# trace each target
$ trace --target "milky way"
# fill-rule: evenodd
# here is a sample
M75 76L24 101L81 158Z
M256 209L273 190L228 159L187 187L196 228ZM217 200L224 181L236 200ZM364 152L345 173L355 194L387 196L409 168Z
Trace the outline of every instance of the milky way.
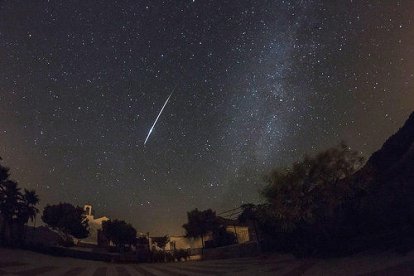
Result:
M389 135L396 131L414 108L414 5L412 1L243 1L206 0L192 1L38 1L0 1L0 155L12 170L12 175L22 186L36 189L42 200L41 205L65 201L80 205L91 202L97 214L129 221L140 231L161 234L181 234L187 210L212 208L220 212L243 203L260 201L258 190L263 186L262 175L272 167L288 165L307 153L311 154L345 140L353 148L367 156L379 147ZM142 146L161 105L175 86L177 91L165 109L148 143Z

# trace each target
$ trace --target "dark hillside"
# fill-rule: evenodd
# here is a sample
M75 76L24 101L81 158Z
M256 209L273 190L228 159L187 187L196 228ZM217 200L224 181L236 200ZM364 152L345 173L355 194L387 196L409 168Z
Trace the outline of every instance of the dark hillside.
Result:
M414 124L414 113L412 113L402 128L401 128L385 142L381 149L374 153L369 159L363 168L354 175L354 180L358 186L362 187L362 193L354 200L352 209L355 213L351 215L350 223L354 224L359 237L367 241L366 246L407 247L413 248L414 244Z
M381 175L385 175L403 160L406 160L407 156L412 150L414 142L414 111L405 123L403 127L401 128L385 142L381 149L374 153L369 159L366 165L376 170L377 173Z

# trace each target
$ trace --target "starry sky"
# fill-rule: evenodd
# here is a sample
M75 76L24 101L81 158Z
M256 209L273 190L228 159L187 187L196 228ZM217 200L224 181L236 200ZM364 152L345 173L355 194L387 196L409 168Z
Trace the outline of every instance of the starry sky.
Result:
M263 185L262 177L270 168L288 165L307 153L311 154L344 141L367 157L380 147L387 137L396 131L414 109L414 1L251 0L109 1L40 1L2 0L0 4L0 155L21 187L36 189L41 198L41 209L46 203L69 202L79 205L92 203L96 215L128 220L141 232L176 235L184 233L181 226L186 220L186 210L212 208L219 213L248 202L260 202L258 191ZM164 102L174 91L145 146L144 141Z

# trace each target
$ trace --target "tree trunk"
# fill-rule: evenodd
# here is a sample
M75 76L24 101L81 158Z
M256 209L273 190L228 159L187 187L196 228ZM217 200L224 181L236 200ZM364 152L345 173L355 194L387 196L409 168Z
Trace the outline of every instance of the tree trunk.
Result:
M32 235L32 241L34 241L36 228L36 221L37 217L35 215L34 222L34 223Z
M25 223L21 225L22 229L22 242L25 243L26 239L26 229L29 227L26 227L26 223Z
M202 246L201 255L203 255L204 251L204 237L205 236L201 235Z
M258 228L257 225L256 220L253 220L253 224L255 233L255 236L257 244L259 251L260 253L261 251L261 243L259 235L257 228Z
M10 240L11 228L10 230L11 225L11 221L4 218L2 226L1 233L0 232L2 242L4 245L8 243L8 240ZM7 230L9 230L9 233L7 233ZM10 229L7 229L8 228ZM7 235L8 234L10 235Z
M0 236L0 240L1 244L5 244L5 238L6 226L6 222L4 218L1 224Z

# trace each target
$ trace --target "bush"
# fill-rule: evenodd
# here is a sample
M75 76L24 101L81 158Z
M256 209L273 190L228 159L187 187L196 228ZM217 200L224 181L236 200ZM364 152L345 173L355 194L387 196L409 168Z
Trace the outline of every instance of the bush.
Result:
M116 219L112 221L110 220L102 222L102 232L105 237L114 243L121 253L127 250L126 245L130 245L136 243L136 235L137 233L135 228L130 224L124 221Z
M71 247L75 246L75 244L73 240L74 239L68 238L70 239L64 238L66 239L62 238L59 240L59 244L64 247Z
M157 262L155 263L161 262L165 262L165 257L166 259L165 253L164 251L158 250L153 250L155 251L151 251L151 262Z
M186 261L188 260L190 256L188 251L183 249L178 249L180 250L175 250L174 253L174 257L177 261L181 262L179 261Z
M58 231L61 237L68 241L69 245L73 235L73 237L80 239L88 237L89 233L88 224L84 212L82 208L73 206L72 204L66 203L60 203L56 205L46 205L43 212L42 218L43 222L47 224L47 226L54 230Z
M351 150L346 145L342 144L322 152L313 157L306 156L303 160L298 162L287 168L273 170L266 179L268 184L261 193L268 203L257 206L249 205L244 206L240 219L257 222L265 249L289 252L301 257L305 256L325 254L338 251L339 247L347 242L355 229L349 228L349 217L353 199L361 192L362 188L355 184L350 177L361 167L363 160L359 153Z
M168 252L160 250L155 250L150 252L150 262L154 262L158 263L163 262L187 261L189 259L190 255L188 251L183 249L179 249L172 252Z

